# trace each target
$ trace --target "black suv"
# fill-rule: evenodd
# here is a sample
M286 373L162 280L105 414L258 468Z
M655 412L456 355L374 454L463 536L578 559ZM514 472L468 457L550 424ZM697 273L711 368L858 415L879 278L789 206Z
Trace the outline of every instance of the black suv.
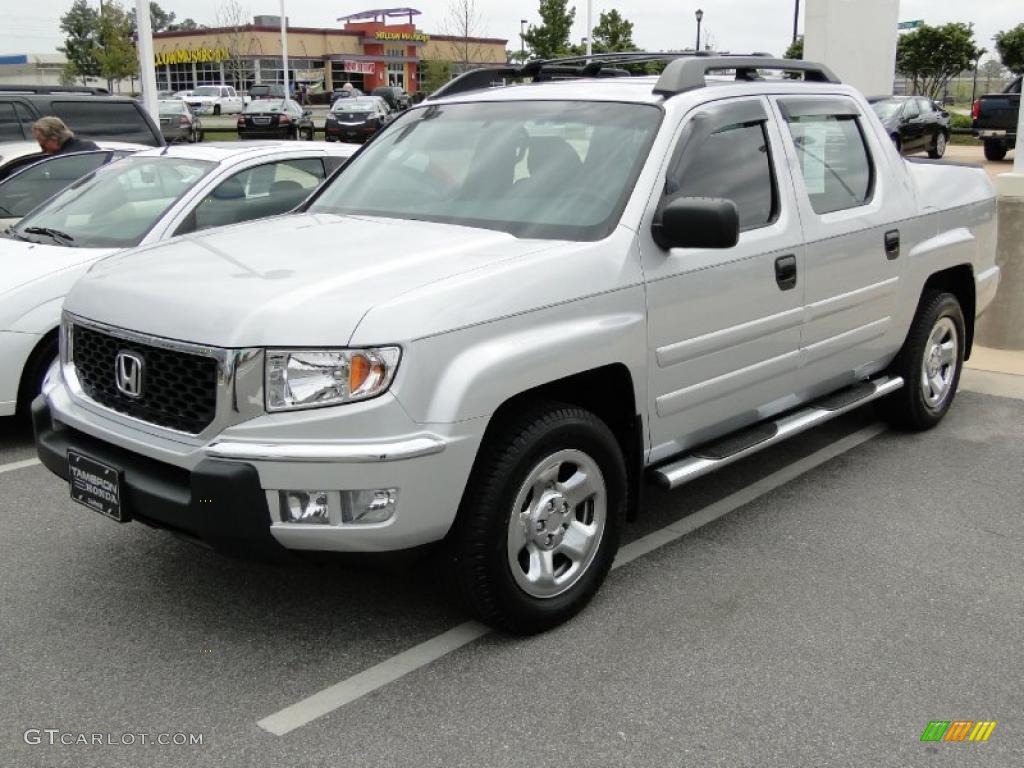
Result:
M371 95L383 98L393 110L403 110L407 108L411 105L411 100L409 95L403 88L395 86L380 86L372 91Z
M58 116L80 137L96 140L131 142L151 146L165 146L159 127L146 112L142 105L130 98L87 93L82 89L76 90L53 88L42 94L37 86L0 88L0 142L15 141L33 141L32 124L43 116Z

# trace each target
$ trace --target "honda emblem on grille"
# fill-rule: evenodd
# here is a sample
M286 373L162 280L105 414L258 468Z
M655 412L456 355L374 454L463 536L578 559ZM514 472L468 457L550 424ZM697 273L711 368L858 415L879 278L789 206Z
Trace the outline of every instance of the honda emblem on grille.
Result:
M140 397L142 393L143 371L144 363L141 357L130 352L122 350L117 353L115 364L115 381L118 391L129 397L136 398Z

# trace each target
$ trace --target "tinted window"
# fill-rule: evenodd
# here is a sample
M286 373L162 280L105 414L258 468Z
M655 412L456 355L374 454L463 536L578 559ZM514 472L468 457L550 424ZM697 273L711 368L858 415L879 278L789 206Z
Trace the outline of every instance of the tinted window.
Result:
M157 147L158 143L141 112L134 103L114 102L101 98L78 101L56 101L52 103L54 113L62 119L75 133L87 138L112 140L145 144Z
M18 118L11 103L0 103L0 142L5 141L22 141L24 138Z
M666 192L669 198L682 197L705 197L729 199L736 203L739 210L741 230L747 230L763 226L771 222L775 216L777 195L772 171L770 154L764 123L728 126L707 137L699 145L687 150L677 168L672 169L666 181Z
M108 152L60 156L39 163L22 171L0 186L0 215L12 217L21 217L37 206L81 177L104 164L110 156Z
M325 177L324 165L320 159L311 158L272 163L243 170L221 182L196 208L175 234L179 234L231 224L284 213L294 208L313 192Z
M850 115L812 115L789 117L789 127L798 156L806 189L813 209L818 215L863 205L870 197L873 179L872 167L863 136L856 118Z
M14 103L15 114L20 118L23 137L28 140L33 140L32 127L36 119L25 104L18 103Z

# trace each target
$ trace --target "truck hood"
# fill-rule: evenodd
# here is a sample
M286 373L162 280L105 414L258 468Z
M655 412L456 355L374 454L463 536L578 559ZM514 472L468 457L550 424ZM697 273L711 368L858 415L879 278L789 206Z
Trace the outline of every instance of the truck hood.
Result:
M376 305L439 280L555 246L553 241L518 239L500 232L433 223L319 214L300 214L218 229L119 254L94 266L75 286L64 304L74 314L123 328L179 340L224 347L271 346L339 346L347 343L364 314Z

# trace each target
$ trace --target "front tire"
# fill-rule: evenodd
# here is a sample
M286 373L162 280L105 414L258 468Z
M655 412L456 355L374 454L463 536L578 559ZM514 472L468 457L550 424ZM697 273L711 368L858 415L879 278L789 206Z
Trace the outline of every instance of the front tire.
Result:
M23 371L20 383L16 412L20 414L28 414L32 402L41 391L43 380L50 367L57 358L59 353L59 345L56 333L47 338L32 352Z
M923 296L903 347L890 368L890 373L904 378L904 387L887 398L883 405L885 418L895 426L912 431L923 431L936 426L949 410L955 397L964 359L966 334L962 309L956 297L948 292L931 291Z
M608 574L618 547L627 498L627 475L622 451L611 429L592 413L568 404L546 403L502 419L492 428L477 458L448 542L453 583L471 613L486 624L516 634L535 634L559 625L580 611L594 595Z
M947 138L945 132L940 130L934 136L932 148L928 150L928 156L933 159L941 159L945 153L947 145Z
M990 161L1000 161L1004 159L1008 150L1005 144L1000 140L985 140L984 145L984 154L986 159Z
M221 113L221 109L220 105L214 105L213 110L213 115L218 117Z

